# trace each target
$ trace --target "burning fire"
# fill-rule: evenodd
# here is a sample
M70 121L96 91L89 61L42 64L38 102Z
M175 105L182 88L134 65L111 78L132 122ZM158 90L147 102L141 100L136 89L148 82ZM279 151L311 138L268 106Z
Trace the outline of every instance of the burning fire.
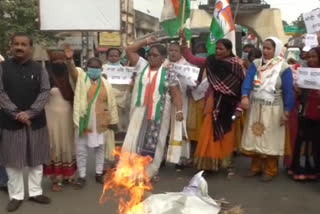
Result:
M108 200L107 193L112 192L114 196L119 197L120 199L119 209L119 214L143 214L144 210L142 202L145 191L151 191L152 187L149 175L146 169L148 165L152 162L152 158L148 156L147 157L139 156L139 155L127 152L121 152L120 148L116 148L116 149L112 154L119 158L119 162L116 168L109 171L105 179L105 181L103 193L100 199L101 204Z

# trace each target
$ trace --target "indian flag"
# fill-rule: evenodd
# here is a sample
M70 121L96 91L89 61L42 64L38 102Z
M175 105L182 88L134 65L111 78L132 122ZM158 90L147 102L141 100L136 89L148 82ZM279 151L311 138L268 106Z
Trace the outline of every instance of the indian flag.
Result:
M181 28L185 28L186 34L189 39L191 38L192 34L190 30L190 27L188 26L190 22L191 6L190 0L164 0L164 4L160 20L160 22L165 31L167 32L170 37L176 36Z
M226 38L231 40L233 44L233 52L235 49L235 25L233 20L231 8L229 2L229 0L217 0L215 4L215 7L212 21L210 29L211 32L207 42L208 55L215 54L216 48L216 41L223 38Z

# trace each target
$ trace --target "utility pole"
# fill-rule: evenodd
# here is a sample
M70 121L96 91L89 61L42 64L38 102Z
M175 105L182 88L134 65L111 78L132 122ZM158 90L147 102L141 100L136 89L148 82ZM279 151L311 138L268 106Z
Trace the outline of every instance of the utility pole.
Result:
M89 57L89 32L87 31L81 33L82 48L81 59L81 67L83 67L83 69L86 65Z

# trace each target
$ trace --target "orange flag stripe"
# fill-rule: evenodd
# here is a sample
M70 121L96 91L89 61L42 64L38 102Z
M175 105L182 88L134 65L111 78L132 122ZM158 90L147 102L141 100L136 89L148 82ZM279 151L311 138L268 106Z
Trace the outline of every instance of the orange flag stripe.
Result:
M176 16L179 16L180 10L180 0L171 0L174 7Z

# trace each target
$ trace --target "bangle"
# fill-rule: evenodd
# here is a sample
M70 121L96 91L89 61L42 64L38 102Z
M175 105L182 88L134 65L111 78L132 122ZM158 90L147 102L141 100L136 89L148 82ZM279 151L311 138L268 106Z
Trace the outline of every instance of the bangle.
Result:
M183 111L177 111L176 114L183 113Z
M243 112L243 109L238 107L235 109L241 112Z

